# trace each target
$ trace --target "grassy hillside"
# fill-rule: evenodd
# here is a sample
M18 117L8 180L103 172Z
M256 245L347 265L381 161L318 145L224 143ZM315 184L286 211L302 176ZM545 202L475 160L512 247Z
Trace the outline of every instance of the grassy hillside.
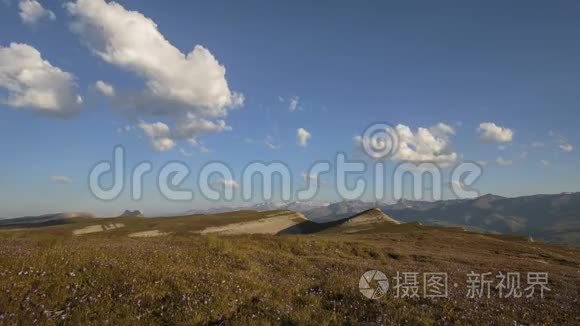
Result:
M427 324L436 323L528 323L577 324L579 320L580 249L529 242L525 238L484 235L451 228L428 227L415 224L396 225L385 223L346 234L339 228L327 228L324 233L305 235L201 235L194 232L209 227L278 216L280 212L237 212L227 214L149 219L129 217L106 220L79 221L63 225L13 231L0 230L0 323L99 324L246 324L250 322L264 322L306 324L333 324L371 322ZM398 272L449 272L449 299L395 298L392 291L376 302L363 297L358 288L360 276L371 268L381 270L391 277ZM499 299L493 290L491 298L467 299L466 274L472 271L479 272L520 271L525 278L525 272L548 271L551 290L543 300L538 298ZM124 224L121 228L76 236L72 232L95 223ZM149 238L130 238L129 233L158 230L165 235Z

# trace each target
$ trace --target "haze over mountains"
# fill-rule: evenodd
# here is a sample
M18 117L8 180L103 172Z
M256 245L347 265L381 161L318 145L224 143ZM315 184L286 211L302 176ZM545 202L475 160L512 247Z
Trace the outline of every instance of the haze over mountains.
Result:
M510 198L489 194L471 199L442 200L433 202L425 201L417 201L402 199L393 204L388 204L373 202L366 202L358 200L337 202L328 204L320 204L305 202L273 203L269 202L243 208L257 211L280 210L290 210L302 213L310 220L317 223L325 223L347 218L372 208L379 208L386 214L402 222L420 222L426 224L446 226L460 226L477 231L497 233L512 233L529 236L537 240L572 244L580 247L580 192L545 195L535 195ZM206 212L214 213L235 210L231 208L223 208L216 211L190 211L199 213Z
M356 200L331 203L297 202L268 202L246 207L224 207L207 210L193 210L177 215L184 216L198 214L212 214L243 210L260 211L285 210L301 213L313 224L323 224L347 219L370 209L378 208L388 216L400 222L419 222L425 224L444 226L458 226L475 231L497 233L510 233L532 237L534 239L580 246L580 193L563 193L551 195L538 195L508 198L490 194L471 199L430 201L415 201L402 199L393 204L388 204ZM0 227L11 227L15 226L30 227L68 223L75 219L92 218L96 215L89 213L61 213L47 215L0 220ZM126 211L120 216L143 216L142 212L136 211Z
M208 209L195 209L189 210L184 213L176 214L179 215L202 214L213 214L241 210L269 211L276 210L289 210L302 213L313 209L330 205L330 202L302 202L298 201L284 202L278 202L268 201L266 202L260 203L248 206L242 206L236 207L226 206L216 207Z
M446 226L463 226L478 231L502 233L512 233L531 236L536 239L548 241L580 245L580 193L564 193L553 195L538 195L509 198L489 194L474 199L456 200L445 200L432 202L403 200L391 205L378 206L384 213L402 222L418 222ZM360 201L347 201L332 204L325 207L320 207L304 212L309 219L319 222L323 222L352 215L362 210L374 207L377 203L367 203Z

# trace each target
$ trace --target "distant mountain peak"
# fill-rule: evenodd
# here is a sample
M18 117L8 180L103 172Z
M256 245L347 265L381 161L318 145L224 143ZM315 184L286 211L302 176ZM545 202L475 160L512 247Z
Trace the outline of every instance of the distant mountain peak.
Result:
M492 193L489 193L482 196L478 197L473 200L473 206L483 209L489 209L494 201L501 199L502 199L506 198L501 196L490 194Z
M490 193L488 193L486 194L476 198L477 200L477 198L494 199L502 199L507 198L502 196L501 196Z
M394 224L400 224L400 222L396 220L385 214L381 209L377 208L373 208L366 210L346 219L345 223L342 225L356 225L376 223L381 223L386 222Z
M129 210L125 210L119 217L143 217L143 213L141 211L137 210L132 210L134 211Z

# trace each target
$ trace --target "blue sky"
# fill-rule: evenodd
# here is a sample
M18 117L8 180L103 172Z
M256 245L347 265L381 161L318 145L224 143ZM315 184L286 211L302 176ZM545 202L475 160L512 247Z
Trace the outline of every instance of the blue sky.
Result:
M99 161L111 158L114 145L123 145L127 151L129 167L147 159L157 169L170 160L184 160L194 172L211 160L227 162L236 172L252 160L283 161L290 166L299 185L303 174L314 161L332 159L338 150L356 156L357 146L352 139L375 121L408 126L415 136L418 127L429 128L442 122L454 130L444 138L446 152L458 155L452 164L465 160L486 161L484 172L476 187L480 192L511 196L579 190L580 178L578 147L580 136L577 126L580 116L580 3L569 1L248 1L119 1L114 12L124 18L134 11L141 14L135 25L151 20L166 41L159 47L147 47L149 29L131 37L132 28L123 28L122 19L106 20L86 10L96 4L106 13L114 5L100 0L84 0L65 7L66 1L39 1L43 11L15 0L0 2L0 46L8 55L18 52L10 44L24 44L28 54L34 49L53 67L69 74L70 79L51 73L73 93L55 91L61 101L47 113L47 106L33 101L21 106L8 100L40 86L21 81L16 96L10 86L16 75L1 70L26 69L9 60L20 60L17 54L0 59L0 172L0 217L78 210L112 214L131 207L150 212L175 212L216 205L197 198L193 202L177 203L165 200L155 189L153 176L147 177L143 201L133 203L126 192L116 201L102 202L91 195L86 182L90 168ZM199 71L194 60L175 64L167 58L160 64L136 60L126 50L143 50L145 57L159 58L173 47L186 56L197 45L203 46L217 61ZM212 131L194 129L196 144L175 133L186 119L212 122ZM173 136L156 145L146 129L159 121L170 129ZM484 141L479 126L488 121L501 128ZM103 95L94 85L102 80L114 88L115 96ZM305 128L312 137L302 146L297 143L297 128ZM337 200L331 186L321 188L319 200ZM144 105L133 105L124 115L119 108L132 105L127 96L143 98ZM156 93L147 83L163 81L163 90ZM54 92L50 83L41 85L45 92ZM243 94L243 103L234 104L236 94ZM297 99L296 111L289 110L291 99ZM94 32L105 25L110 34ZM217 131L220 119L229 127ZM186 76L176 77L170 73L182 70ZM73 102L77 95L82 97L82 104ZM219 75L219 66L225 67L225 74Z

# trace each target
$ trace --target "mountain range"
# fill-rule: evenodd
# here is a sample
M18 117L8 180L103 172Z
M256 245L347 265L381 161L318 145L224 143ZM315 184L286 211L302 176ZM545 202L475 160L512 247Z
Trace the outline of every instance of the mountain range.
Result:
M453 200L444 200L431 202L423 201L400 200L394 204L387 204L378 206L384 213L402 222L418 222L435 225L446 226L460 226L477 231L497 233L510 233L524 235L544 241L565 243L580 246L580 193L562 193L553 195L538 195L508 198L490 194L471 199ZM367 203L360 201L345 201L303 212L309 219L320 223L350 216L365 209L377 207L377 203Z
M83 219L88 219L95 218L95 215L93 213L85 212L66 212L62 213L48 214L37 216L30 216L14 218L0 219L0 227L37 227L42 226L57 225L65 223L68 221Z
M286 210L301 213L313 224L322 224L343 220L373 208L378 208L387 215L402 223L415 222L432 225L461 227L475 231L493 233L508 233L528 236L537 240L575 245L580 247L580 192L543 195L535 195L510 198L489 194L477 198L433 201L417 201L402 199L392 204L356 200L331 203L299 202L267 202L250 206L233 208L229 207L214 208L207 210L195 210L173 215L185 216L197 214L212 214L236 211L259 211ZM30 227L68 223L74 219L95 217L90 213L60 213L9 219L0 219L0 227ZM141 211L126 211L120 216L142 216Z

